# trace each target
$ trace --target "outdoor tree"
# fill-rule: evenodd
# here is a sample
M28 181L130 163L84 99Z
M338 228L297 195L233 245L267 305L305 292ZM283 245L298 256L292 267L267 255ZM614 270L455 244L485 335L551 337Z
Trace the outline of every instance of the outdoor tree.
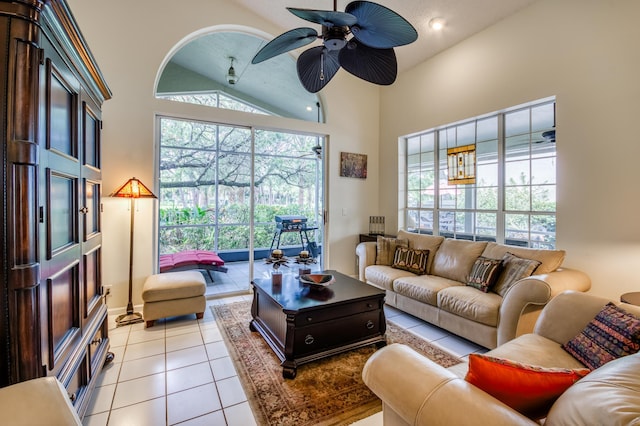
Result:
M251 133L248 129L175 119L162 119L161 125L160 198L160 240L161 252L171 252L186 249L213 249L217 243L218 249L246 249L249 245L249 203L252 168ZM316 206L314 192L317 166L312 147L318 143L316 137L268 131L256 131L253 151L253 177L255 204L255 247L269 246L273 233L275 214L300 214L313 217Z

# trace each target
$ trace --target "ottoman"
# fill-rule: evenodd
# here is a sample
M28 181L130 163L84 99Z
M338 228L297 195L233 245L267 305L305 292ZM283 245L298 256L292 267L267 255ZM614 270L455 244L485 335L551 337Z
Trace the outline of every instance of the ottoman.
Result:
M195 313L197 319L202 319L206 306L206 284L203 275L197 271L179 271L152 275L147 278L144 284L142 293L143 305L143 315L147 327L152 327L156 319Z

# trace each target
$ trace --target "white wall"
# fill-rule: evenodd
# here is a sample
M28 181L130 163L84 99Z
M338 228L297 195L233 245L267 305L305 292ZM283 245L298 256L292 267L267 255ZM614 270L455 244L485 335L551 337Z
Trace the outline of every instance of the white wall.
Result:
M328 267L354 273L354 250L359 232L367 232L369 215L382 214L387 217L387 232L393 232L398 215L397 140L399 136L552 95L557 96L558 182L558 247L567 250L565 265L585 270L593 280L592 292L616 299L623 292L640 289L635 267L640 259L640 226L635 218L640 210L640 197L634 183L640 151L636 122L640 116L640 27L636 22L640 12L640 2L633 0L542 0L403 74L394 85L380 90L341 71L321 94L328 110L326 125L269 117L258 118L238 112L206 109L156 100L153 96L156 74L167 53L185 36L208 27L231 24L250 26L274 35L282 33L251 13L222 0L184 0L180 2L67 0L115 96L104 104L103 156L104 196L134 174L157 190L154 181L154 117L156 113L190 115L216 121L313 131L329 135L329 256ZM121 200L104 198L104 283L114 285L110 307L124 306L127 296L128 211ZM141 282L154 270L154 205L143 199L137 214L134 283L134 304L140 303ZM368 154L369 174L365 181L338 177L339 151Z
M380 158L385 159L380 171L380 210L387 218L388 228L397 221L398 155L397 137L553 95L557 96L557 179L558 183L557 246L567 251L565 266L585 270L593 280L591 293L617 299L623 292L640 290L637 267L640 262L640 196L637 183L640 154L640 49L637 44L640 39L640 0L542 0L405 73L396 84L381 91L381 109Z
M243 125L252 124L274 128L310 131L329 135L328 159L329 165L328 182L330 188L326 205L329 210L328 268L355 274L355 248L358 233L368 230L368 215L378 214L378 183L377 172L365 180L338 177L339 153L343 151L368 154L369 170L377 170L379 132L377 121L379 109L379 89L340 71L322 94L326 112L326 124L320 124L213 109L155 99L153 95L157 73L167 54L178 42L194 32L219 25L238 25L256 28L275 36L285 30L271 26L249 11L224 0L140 1L120 0L68 0L70 7L113 93L113 98L103 105L103 155L103 283L114 287L108 303L110 308L123 307L127 302L129 214L126 201L105 197L131 176L138 177L157 193L158 187L154 179L156 156L154 145L155 114L186 115L212 121ZM141 304L141 288L145 278L154 271L156 260L154 218L156 205L148 200L140 200L136 218L133 303Z

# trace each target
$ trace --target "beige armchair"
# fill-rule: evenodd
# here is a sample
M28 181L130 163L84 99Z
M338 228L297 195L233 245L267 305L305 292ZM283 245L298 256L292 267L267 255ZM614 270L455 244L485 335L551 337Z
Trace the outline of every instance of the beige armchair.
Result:
M73 406L63 385L54 377L43 377L14 384L0 389L0 408L1 418L0 423L15 426L33 426L37 425L62 426L82 425L77 413Z
M384 425L534 425L539 424L522 415L464 379L468 364L462 363L446 369L404 345L392 344L374 353L366 363L362 373L364 382L383 402ZM553 405L545 421L545 426L564 425L640 425L640 352L609 362L593 371L567 389ZM580 333L609 300L580 292L568 291L560 294L546 305L536 323L534 332L520 336L488 352L492 356L547 368L582 368L586 367L560 346ZM626 311L640 317L640 307L626 304L618 304Z

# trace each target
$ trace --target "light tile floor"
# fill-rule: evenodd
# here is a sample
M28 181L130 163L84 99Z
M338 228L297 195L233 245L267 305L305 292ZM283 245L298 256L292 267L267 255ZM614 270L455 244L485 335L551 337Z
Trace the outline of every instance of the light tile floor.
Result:
M114 361L104 369L99 378L93 399L83 420L85 426L109 426L132 425L138 426L187 425L228 425L248 426L256 423L211 310L207 309L203 319L196 321L193 315L157 321L152 328L146 329L143 323L117 328L114 321L115 316L110 316L110 328L111 350L115 355ZM384 307L388 319L463 359L469 354L475 352L486 353L486 349L391 307ZM251 299L249 294L229 298L208 300L208 306Z

